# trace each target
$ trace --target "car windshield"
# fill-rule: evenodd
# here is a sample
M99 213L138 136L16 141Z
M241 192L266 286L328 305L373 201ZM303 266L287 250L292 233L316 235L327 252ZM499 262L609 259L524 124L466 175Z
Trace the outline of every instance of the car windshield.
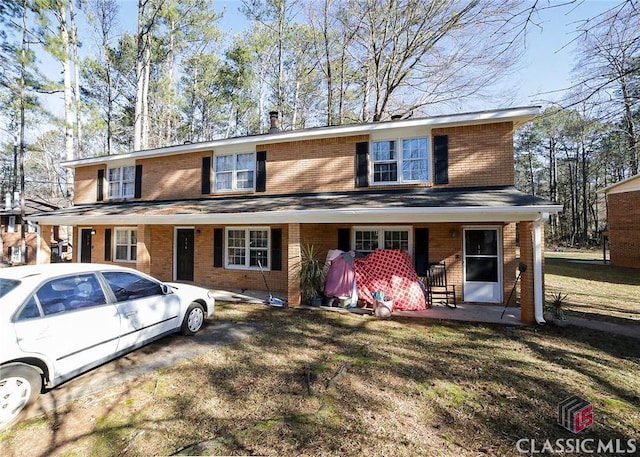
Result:
M17 287L20 283L20 281L11 279L1 278L0 279L0 297L2 297Z

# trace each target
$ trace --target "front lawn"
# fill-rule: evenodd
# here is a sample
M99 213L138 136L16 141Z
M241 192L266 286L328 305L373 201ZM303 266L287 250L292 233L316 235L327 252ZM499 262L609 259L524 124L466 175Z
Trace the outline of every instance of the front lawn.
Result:
M55 414L29 420L1 436L0 455L51 456L252 455L287 456L437 456L518 455L516 444L521 439L540 442L577 436L556 424L558 403L575 394L592 403L594 424L578 437L604 441L620 439L623 446L640 435L640 340L571 327L514 328L466 323L449 323L406 318L381 320L371 316L313 310L272 308L261 305L219 303L213 325L229 322L261 321L263 331L230 346L218 347L198 357L60 407Z

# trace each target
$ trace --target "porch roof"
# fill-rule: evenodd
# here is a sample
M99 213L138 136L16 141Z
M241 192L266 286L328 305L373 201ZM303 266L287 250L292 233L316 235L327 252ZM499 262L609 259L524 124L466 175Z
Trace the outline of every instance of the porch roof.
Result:
M520 192L511 186L500 187L446 188L423 188L388 190L371 189L359 191L272 195L237 195L217 196L199 199L152 201L128 201L80 205L59 210L54 213L41 213L30 216L30 220L46 225L133 225L141 224L164 225L227 224L329 223L408 223L431 222L509 222L541 220L562 210L562 206L546 200Z

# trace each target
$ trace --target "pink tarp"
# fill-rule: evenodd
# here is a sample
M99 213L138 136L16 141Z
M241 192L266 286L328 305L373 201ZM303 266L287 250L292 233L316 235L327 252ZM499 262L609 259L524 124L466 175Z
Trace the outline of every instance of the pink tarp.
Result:
M381 249L375 251L363 258L355 258L355 275L358 297L371 305L375 303L373 292L384 292L387 298L393 300L393 310L422 310L427 308L424 292L414 268L408 253L400 250L393 250Z

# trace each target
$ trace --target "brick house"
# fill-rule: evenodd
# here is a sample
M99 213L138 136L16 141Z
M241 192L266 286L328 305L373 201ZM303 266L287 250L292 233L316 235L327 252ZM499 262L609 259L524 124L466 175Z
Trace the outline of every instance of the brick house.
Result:
M293 306L301 301L296 277L301 245L312 244L325 253L331 249L368 251L384 247L409 251L419 275L429 262L446 261L450 282L456 283L459 302L504 303L514 282L517 265L516 236L520 237L520 260L530 268L522 275L521 292L522 319L526 322L542 322L543 284L543 225L549 214L559 212L562 206L519 192L514 187L513 131L539 114L539 106L282 132L277 129L277 118L272 112L270 133L76 160L63 164L75 170L75 206L56 213L37 216L43 230L55 224L73 225L77 247L73 254L79 262L121 262L165 280L187 281L218 288L265 289L257 262L261 258L271 289L285 295Z
M31 198L27 196L24 200L24 209L21 208L22 202L17 193L12 199L10 194L6 194L4 204L0 209L0 265L35 264L49 262L52 248L56 259L62 259L70 250L66 227L54 226L49 231L50 239L42 240L38 225L31 222L30 215L59 210L66 205L64 200L52 201L47 201L37 197ZM23 237L22 233L24 227L24 254L22 248ZM40 249L44 240L46 248Z
M625 267L640 268L640 174L599 190L599 192L605 195L607 206L608 236L609 240L611 265Z

